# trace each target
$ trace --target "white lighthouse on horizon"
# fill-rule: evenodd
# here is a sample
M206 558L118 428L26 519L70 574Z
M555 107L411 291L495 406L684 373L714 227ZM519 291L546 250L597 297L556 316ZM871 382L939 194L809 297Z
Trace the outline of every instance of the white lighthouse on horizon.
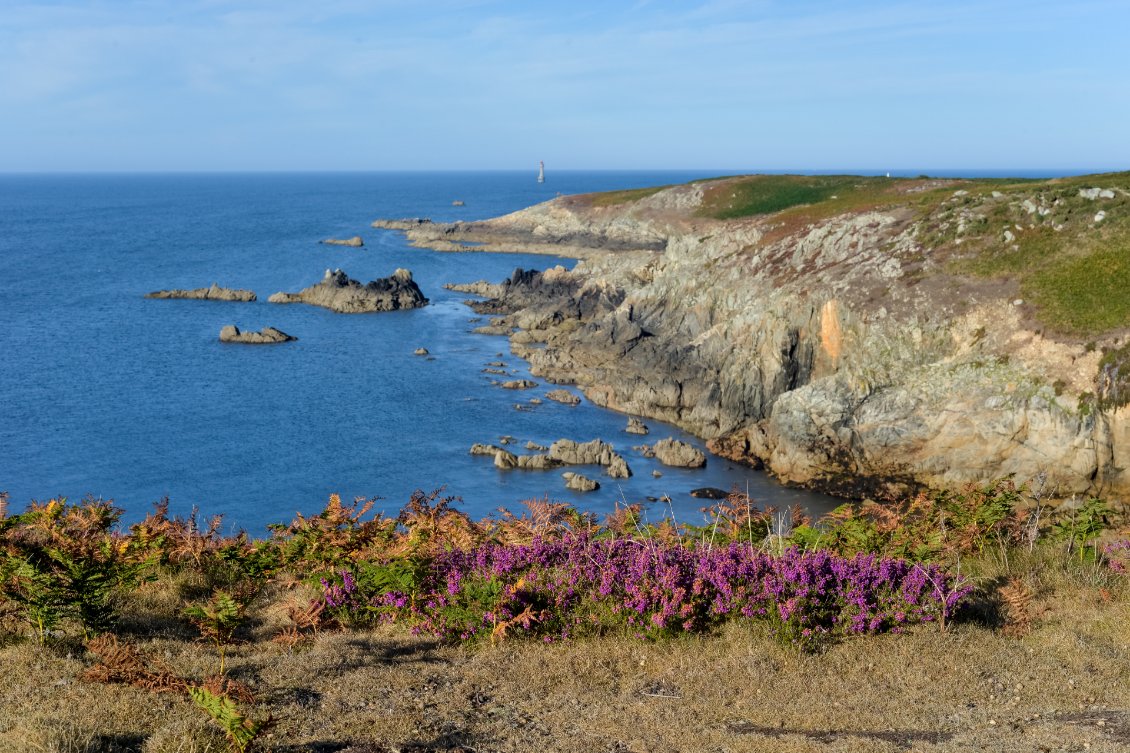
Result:
M544 166L544 161L539 161L539 169L537 181L539 183L545 183Z

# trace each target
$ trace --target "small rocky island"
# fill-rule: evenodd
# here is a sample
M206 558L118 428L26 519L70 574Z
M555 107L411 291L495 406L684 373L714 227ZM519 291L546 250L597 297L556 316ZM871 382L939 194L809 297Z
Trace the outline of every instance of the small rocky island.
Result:
M159 290L148 293L143 297L151 299L176 299L209 300L241 302L253 302L257 300L256 294L249 290L226 288L214 283L210 287L191 289L179 289Z
M234 325L227 325L221 328L219 337L220 341L226 343L251 344L274 344L293 341L298 339L273 327L268 326L257 332L253 331L243 331Z
M429 302L413 280L411 270L397 269L390 277L377 279L365 284L350 278L340 268L332 271L327 269L321 281L297 293L278 292L268 297L270 303L303 303L324 307L340 313L358 313L381 312L422 307Z
M354 236L347 239L340 239L332 238L321 241L322 244L327 245L334 245L358 248L364 246L363 239L359 236Z

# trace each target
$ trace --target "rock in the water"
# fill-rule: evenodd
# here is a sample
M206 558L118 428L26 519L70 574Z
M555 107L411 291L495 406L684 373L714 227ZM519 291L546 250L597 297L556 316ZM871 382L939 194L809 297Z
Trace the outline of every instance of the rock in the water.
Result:
M339 269L333 271L327 270L321 281L297 293L277 292L268 299L272 303L305 303L319 306L343 313L380 312L421 307L429 303L412 278L412 273L408 270L398 268L392 276L375 280L365 285L349 277Z
M531 440L526 443L525 448L528 450L538 452L544 452L548 450L548 447L541 445L536 443Z
M640 453L644 457L650 459L655 458L655 452L653 447L649 445L638 445L631 448Z
M630 434L645 435L649 433L649 428L639 419L634 417L630 417L625 431Z
M692 497L716 500L728 498L729 494L725 491L721 489L713 487L704 487L691 490L690 494Z
M414 355L420 356L424 356L429 355L428 348L421 347L414 350Z
M546 470L560 467L563 463L547 454L538 454L534 455L523 455L517 457L517 467L522 469L531 470Z
M478 455L493 456L498 452L506 451L501 447L488 444L477 443L472 445L469 453L473 455Z
M363 240L360 236L354 236L347 239L327 239L322 241L323 244L328 245L332 245L354 247L361 247L364 245Z
M468 283L447 283L442 286L449 290L476 295L488 298L496 298L500 296L504 289L503 285L488 282L484 280Z
M297 338L273 327L265 327L258 332L250 331L242 331L234 325L226 325L221 329L219 338L221 342L247 344L273 344L298 340Z
M532 405L540 405L544 402L539 398L535 397L534 398L530 398L529 403Z
M558 389L546 393L545 397L551 400L568 405L575 406L581 403L580 397L564 389Z
M653 470L652 472L652 476L656 478L660 478L663 474L659 471L657 470Z
M566 482L566 488L576 491L585 492L598 490L600 487L599 483L580 474L572 472L565 472L562 475Z
M691 445L672 438L668 438L659 441L653 447L657 459L665 465L678 467L697 468L703 467L706 463L706 457L701 451Z
M144 298L157 299L176 299L209 300L241 302L252 302L257 300L256 294L249 290L225 288L215 283L206 288L188 289L175 289L154 291L146 294Z
M549 451L549 455L565 464L570 465L598 464L606 467L606 473L615 478L627 478L632 475L631 471L624 458L615 452L613 446L599 439L595 439L585 443L581 443L568 439L560 439L552 444Z
M494 465L499 468L504 470L518 467L518 456L506 450L500 449L494 454Z
M517 390L531 389L538 386L538 383L525 379L521 379L517 380L512 380L501 382L500 386L506 389Z

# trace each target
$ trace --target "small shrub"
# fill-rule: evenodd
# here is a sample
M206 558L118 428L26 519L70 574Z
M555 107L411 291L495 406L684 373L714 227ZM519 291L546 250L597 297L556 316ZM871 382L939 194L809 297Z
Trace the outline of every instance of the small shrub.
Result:
M1080 561L1088 558L1094 558L1098 555L1095 539L1110 526L1108 520L1112 512L1103 499L1090 498L1080 508L1061 515L1052 527L1052 537L1067 544L1068 554L1076 553Z
M251 747L257 737L274 723L270 716L256 720L243 713L230 694L214 684L188 687L188 693L191 700L215 722L226 735L233 751L244 753Z
M207 603L184 608L183 613L199 631L202 637L214 643L219 655L219 674L224 675L226 651L233 641L235 633L246 622L246 613L247 601L232 594L218 590Z

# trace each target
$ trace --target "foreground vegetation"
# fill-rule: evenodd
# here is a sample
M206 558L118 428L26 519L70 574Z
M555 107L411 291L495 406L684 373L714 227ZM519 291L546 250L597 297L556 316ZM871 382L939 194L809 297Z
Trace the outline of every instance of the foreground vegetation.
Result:
M273 527L268 539L219 536L219 522L170 517L164 505L127 530L110 502L53 500L0 520L0 570L6 675L0 682L0 747L6 750L343 750L519 750L538 745L551 750L703 749L842 750L968 749L1023 726L1028 737L1130 745L1126 522L1099 499L1055 516L1023 490L1003 482L957 493L843 507L818 524L786 511L762 510L738 493L715 505L705 526L645 522L639 508L626 507L603 523L564 505L532 501L526 515L474 523L439 496L417 494L396 519L369 515L371 503L331 501L320 515Z

